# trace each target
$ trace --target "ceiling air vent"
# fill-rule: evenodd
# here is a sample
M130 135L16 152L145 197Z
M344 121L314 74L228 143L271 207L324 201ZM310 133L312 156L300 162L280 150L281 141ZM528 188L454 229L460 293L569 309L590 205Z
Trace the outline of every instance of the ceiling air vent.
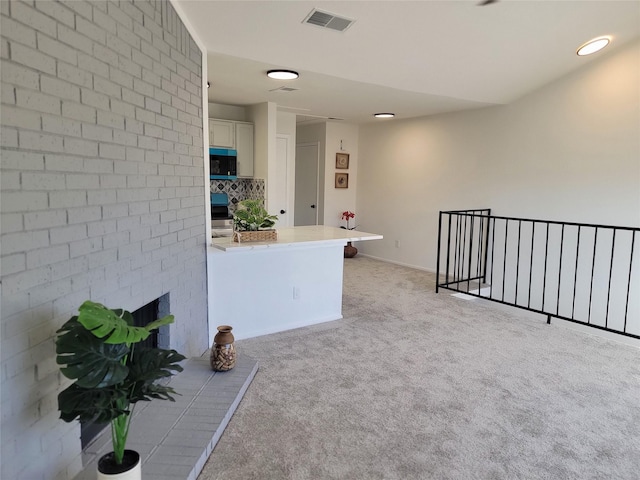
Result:
M302 22L309 24L342 32L351 26L354 22L354 20L332 14L331 13L313 9L307 17Z
M281 91L282 92L290 92L299 90L300 89L290 87L282 86L280 87L269 90L271 92Z

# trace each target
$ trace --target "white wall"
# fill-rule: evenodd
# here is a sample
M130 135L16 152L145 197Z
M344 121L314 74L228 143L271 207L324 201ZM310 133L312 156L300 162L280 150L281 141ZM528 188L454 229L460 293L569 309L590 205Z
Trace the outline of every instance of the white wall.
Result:
M356 125L329 121L326 128L325 169L324 224L330 226L346 226L346 222L340 219L342 212L349 210L356 213L355 224L351 221L350 227L358 224L359 219L356 207L357 176L358 170L358 137L359 127ZM349 153L349 168L339 170L335 168L336 153ZM335 173L349 173L348 189L335 188Z
M618 53L606 56L578 72L537 91L505 109L500 109L496 124L496 128L504 128L507 134L502 142L494 142L487 154L491 159L492 173L504 187L492 189L492 202L507 214L544 215L553 219L635 226L640 226L640 40Z
M466 112L360 126L357 201L360 229L383 234L386 239L359 246L361 252L389 260L435 270L438 210L491 207L494 214L524 217L633 226L640 226L640 40L610 54L563 78L509 105Z
M277 106L272 101L254 105L247 108L247 113L248 121L254 123L254 177L265 179L266 185L266 205L269 209L270 188L269 175L273 178L274 172L274 164L276 156L276 142Z
M296 115L288 112L277 111L277 117L276 133L278 134L289 135L293 140L295 146L296 130Z
M269 118L270 116L270 105L276 104L263 103L247 107L247 121L254 123L254 177L259 178L266 179L268 175L268 165L270 138L269 132L270 124ZM275 127L275 119L274 121L274 129Z
M208 118L213 118L230 120L241 121L249 121L245 106L241 106L227 105L210 102L208 104Z
M318 223L331 226L345 226L346 222L341 219L341 213L346 210L356 211L356 201L358 166L358 144L359 126L352 124L328 121L322 123L300 126L298 130L297 143L319 142L320 146L319 185L319 202ZM336 170L335 165L336 153L350 153L349 170ZM335 189L335 172L349 173L349 187L345 189ZM358 217L355 224L358 224Z

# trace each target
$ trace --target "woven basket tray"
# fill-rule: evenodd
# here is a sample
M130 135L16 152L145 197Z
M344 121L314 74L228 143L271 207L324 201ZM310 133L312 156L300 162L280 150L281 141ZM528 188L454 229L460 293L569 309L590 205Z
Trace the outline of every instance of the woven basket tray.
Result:
M250 242L269 241L273 241L277 240L277 232L274 228L269 230L247 231L233 231L233 241L240 243Z

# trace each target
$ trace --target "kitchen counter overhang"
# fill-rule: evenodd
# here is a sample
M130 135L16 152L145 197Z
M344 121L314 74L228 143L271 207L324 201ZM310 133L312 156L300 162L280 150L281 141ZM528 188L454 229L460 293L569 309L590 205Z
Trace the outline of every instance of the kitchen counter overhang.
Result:
M238 243L227 237L213 239L208 251L209 343L213 341L217 325L227 324L233 326L236 339L248 338L334 320L342 319L342 293L344 260L344 246L349 242L383 239L383 235L325 226L301 226L278 229L278 241Z
M321 225L315 226L306 226L292 227L277 229L278 235L278 239L273 241L257 242L234 242L231 237L221 237L212 239L211 247L227 252L240 252L269 249L275 249L293 247L304 247L324 245L344 245L348 242L382 239L382 235Z

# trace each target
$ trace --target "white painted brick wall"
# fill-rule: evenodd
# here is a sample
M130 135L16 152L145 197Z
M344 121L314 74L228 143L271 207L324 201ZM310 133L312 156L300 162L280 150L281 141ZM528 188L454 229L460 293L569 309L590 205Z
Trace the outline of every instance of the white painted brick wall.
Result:
M1 478L69 480L82 468L78 425L60 422L56 395L69 384L55 364L55 332L86 299L133 310L168 292L176 322L170 329L170 345L187 355L200 355L206 348L205 205L203 167L201 91L201 56L167 0L125 2L72 0L0 1L0 5L1 64L1 107L2 183L0 192L2 303L0 359L1 431Z

